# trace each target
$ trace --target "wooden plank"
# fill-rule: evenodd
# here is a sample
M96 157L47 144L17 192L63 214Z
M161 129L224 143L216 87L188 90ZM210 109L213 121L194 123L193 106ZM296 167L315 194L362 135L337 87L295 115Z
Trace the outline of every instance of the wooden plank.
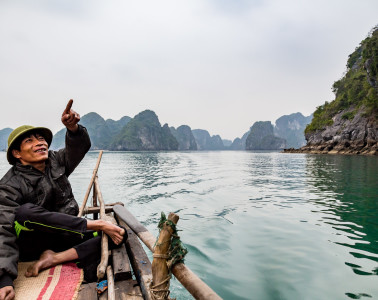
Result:
M148 300L152 300L150 293L150 284L152 281L151 263L148 257L139 241L137 236L133 232L127 225L126 223L119 219L118 221L120 225L124 226L127 230L128 234L128 238L126 241L126 247L135 276L140 286L144 299Z
M115 283L115 296L117 300L144 300L140 287L137 281L135 280L127 280L125 281L119 281ZM99 298L99 300L107 300L107 291L105 291Z
M108 286L108 300L114 300L116 299L115 292L114 278L113 274L113 270L111 266L109 265L106 270Z
M98 214L100 211L100 207L88 207L84 209L83 214L83 215L94 214ZM105 213L109 213L113 212L113 206L106 205L105 208Z
M132 278L132 274L130 264L129 258L127 254L125 245L123 243L120 247L112 250L112 259L114 275L114 280L117 281L125 280L130 279Z
M215 292L185 265L181 263L178 263L173 266L172 271L174 275L180 282L191 294L195 299L217 300L222 299ZM155 238L124 206L115 205L113 209L119 221L121 220L131 228L138 236L145 245L154 253L154 248Z
M95 282L91 283L86 283L81 285L78 295L77 300L97 300L96 284Z

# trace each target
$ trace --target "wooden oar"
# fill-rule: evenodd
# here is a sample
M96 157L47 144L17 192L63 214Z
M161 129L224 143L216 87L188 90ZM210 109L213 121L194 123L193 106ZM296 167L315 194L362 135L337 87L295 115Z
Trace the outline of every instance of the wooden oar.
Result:
M78 217L82 217L84 209L85 209L88 198L95 180L99 166L101 161L101 158L103 153L102 149L99 153L99 154L95 168L94 168L92 177L86 193L82 204L79 210Z
M178 263L173 266L172 272L175 276L180 282L191 294L195 299L203 299L210 300L221 299L217 294L186 266L182 263ZM154 246L156 239L126 208L120 205L115 205L113 208L114 212L117 216L119 218L127 224L141 240L153 253L154 251Z

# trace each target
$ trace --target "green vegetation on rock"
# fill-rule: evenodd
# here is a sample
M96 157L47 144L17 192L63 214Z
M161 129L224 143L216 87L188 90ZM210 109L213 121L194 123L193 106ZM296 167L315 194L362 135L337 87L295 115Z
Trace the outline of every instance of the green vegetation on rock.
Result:
M114 137L109 148L113 150L138 151L143 150L178 150L178 142L171 133L167 123L162 128L157 116L152 110L145 110L137 115L131 120L127 124L121 131L119 134Z
M337 81L333 85L333 91L335 94L335 100L331 102L327 102L316 109L312 122L306 127L305 134L315 132L333 124L333 117L341 111L354 107L358 109L361 107L365 107L366 114L378 118L378 25L372 29L368 37L360 43L356 49L349 57L347 64L347 71L344 77ZM350 112L342 117L348 119L352 118L353 114Z

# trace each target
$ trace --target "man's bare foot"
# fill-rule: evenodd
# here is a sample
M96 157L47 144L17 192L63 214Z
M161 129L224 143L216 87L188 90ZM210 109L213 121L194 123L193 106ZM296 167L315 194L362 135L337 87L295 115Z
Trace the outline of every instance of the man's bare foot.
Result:
M103 222L105 223L103 227L102 231L108 235L116 245L119 245L122 241L125 234L125 230L122 228L118 226L108 222Z
M87 229L90 230L100 230L102 231L109 236L116 245L118 245L122 242L123 238L126 233L124 229L118 226L106 221L102 220L87 220Z
M38 261L28 267L27 271L25 272L25 276L28 277L37 277L40 271L41 271L56 265L55 259L56 253L50 250L47 250L43 252Z

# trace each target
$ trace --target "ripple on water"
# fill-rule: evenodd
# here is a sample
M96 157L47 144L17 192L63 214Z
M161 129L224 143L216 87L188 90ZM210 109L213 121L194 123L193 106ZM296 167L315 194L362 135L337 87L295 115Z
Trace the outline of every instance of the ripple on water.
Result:
M158 232L157 225L160 219L160 212L177 211L181 217L178 224L182 241L190 249L185 264L225 299L346 299L378 298L377 274L378 248L378 187L378 160L374 157L323 156L295 154L291 155L271 152L245 152L241 151L199 152L104 153L99 173L103 196L107 202L122 201L135 216L156 236ZM82 200L99 153L89 153L82 163L70 177L76 198ZM179 299L192 299L177 282L172 281L172 294ZM9 166L5 159L0 163L4 174Z

